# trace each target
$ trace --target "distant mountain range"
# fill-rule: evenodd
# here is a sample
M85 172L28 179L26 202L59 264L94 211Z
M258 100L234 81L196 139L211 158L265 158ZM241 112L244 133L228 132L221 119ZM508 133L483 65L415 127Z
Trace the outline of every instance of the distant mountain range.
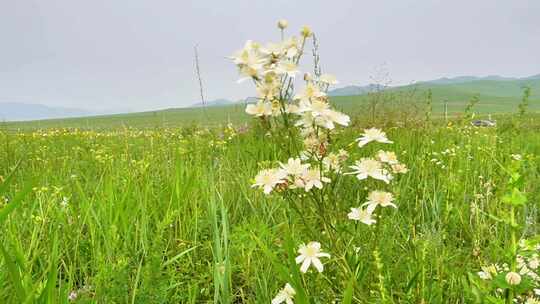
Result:
M36 120L44 119L88 116L97 115L97 113L75 108L54 107L38 104L16 103L11 103L0 103L0 120L11 121Z
M476 81L505 81L528 80L533 80L540 79L540 74L521 78L509 77L505 77L497 75L491 75L483 77L469 76L462 76L450 78L445 77L429 81L424 81L420 83L443 84L453 84L469 82Z
M461 76L449 78L445 77L433 80L417 82L416 85L423 85L427 84L432 85L451 85L469 83L473 83L477 81L493 81L512 82L527 81L540 80L540 74L520 78L510 77L505 77L497 75L491 75L482 77L472 76ZM348 96L361 95L378 91L385 88L375 84L370 84L365 86L351 85L331 90L328 93L329 96ZM404 88L411 85L405 85Z
M370 85L363 86L351 85L340 88L337 88L329 91L328 94L330 96L344 96L361 95L377 91L382 89L384 88L379 85L373 84L368 84Z
M478 93L484 96L512 97L521 96L523 85L527 85L532 87L532 97L538 98L540 91L540 74L520 78L506 77L492 75L483 77L469 76L464 76L449 78L441 78L429 81L424 81L409 85L397 87L392 87L392 89L406 89L412 86L425 90L433 88L444 88L453 90L455 94L459 93L465 96ZM22 121L61 118L93 116L127 112L131 111L99 112L93 112L81 109L73 108L55 107L38 104L34 104L7 102L0 103L0 121ZM379 86L375 84L370 84L364 86L352 85L334 89L328 92L328 96L351 96L362 95L383 89ZM210 100L205 103L207 107L223 106L256 102L256 98L251 97L237 102L226 99L220 99ZM200 101L189 106L195 108L204 106Z

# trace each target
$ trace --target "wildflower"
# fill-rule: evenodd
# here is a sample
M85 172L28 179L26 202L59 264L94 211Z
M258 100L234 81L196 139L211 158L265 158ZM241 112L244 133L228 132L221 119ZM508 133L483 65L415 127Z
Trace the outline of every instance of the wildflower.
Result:
M387 163L391 165L396 164L398 164L396 153L391 151L384 151L380 150L377 154L377 159L382 162L385 163Z
M497 274L497 270L494 264L489 266L483 266L481 271L477 273L480 278L484 280L490 280L494 277L493 276Z
M366 208L369 213L373 212L377 206L386 207L391 206L389 207L397 208L397 206L396 205L392 203L394 199L392 193L381 191L373 191L369 193L368 197L368 201L361 206L367 206Z
M303 26L301 30L301 35L305 38L311 37L312 33L311 29L307 26Z
M341 150L338 150L338 155L341 161L344 161L348 159L349 155L347 151L343 149L339 149Z
M69 295L68 296L68 300L71 301L75 301L78 297L78 293L75 291L71 291Z
M295 100L299 100L304 102L308 102L311 100L310 99L323 97L327 95L324 92L320 91L319 87L311 83L308 83L302 92L298 94L294 97Z
M525 300L524 304L540 304L540 300L531 296L532 297L528 297L526 301Z
M279 29L284 30L288 25L288 21L284 19L280 19L277 24Z
M285 302L287 304L293 304L293 299L296 293L296 292L292 286L288 283L287 282L283 289L281 289L271 303L274 304L280 304Z
M325 157L324 157L322 161L324 166L326 170L333 170L337 172L340 172L341 166L341 159L338 153L330 153Z
M358 208L351 208L351 212L349 213L348 214L348 218L352 220L359 221L367 225L371 225L377 222L372 217L373 214L366 209Z
M509 272L505 277L506 282L511 285L519 285L521 282L521 278L520 274L519 274L515 272Z
M388 139L386 136L386 133L376 128L371 128L369 129L365 129L364 132L360 138L356 139L357 142L358 140L358 145L359 147L363 147L365 145L370 142L375 141L382 143L394 143Z
M350 122L350 117L347 115L340 112L328 109L328 110L324 111L322 117L324 117L327 121L331 122L331 127L326 127L329 129L333 129L334 127L334 123L336 123L343 126L348 126Z
M272 114L272 109L271 104L270 104L266 102L260 101L256 104L250 104L246 106L245 112L248 114L253 115L258 117L269 116Z
M258 84L256 88L256 90L260 98L270 100L274 99L279 93L279 87L278 83L272 78L274 77L267 74L265 77L266 78L264 82Z
M287 174L295 176L299 176L304 174L310 166L310 164L302 164L300 158L295 159L291 158L289 158L287 164L280 164L281 168L287 172Z
M287 74L288 77L294 78L295 76L299 71L296 64L294 62L288 61L280 61L277 65L274 71L279 75Z
M245 66L251 67L255 69L260 69L265 61L256 50L259 46L251 41L247 41L243 49L237 52L230 57L233 61L236 64L240 67Z
M408 172L408 169L406 165L404 164L398 164L400 163L391 165L392 171L393 173L400 174L404 174Z
M255 182L251 187L258 187L263 188L263 192L266 194L270 193L276 185L280 184L285 183L286 173L285 171L278 169L267 169L259 172L255 178Z
M302 244L298 250L299 256L297 256L295 260L297 264L302 263L300 270L305 274L312 263L319 273L323 271L323 265L319 258L323 257L330 258L330 256L328 253L324 253L320 251L320 247L321 247L319 242L310 242L306 245Z
M329 178L322 176L320 170L316 169L310 169L304 171L301 177L305 184L304 185L306 192L311 190L314 187L321 189L323 188L323 182L327 183L331 181Z
M530 260L528 265L530 266L528 267L532 269L535 270L540 266L540 262L538 258L536 257L535 257Z
M355 171L345 174L355 174L358 179L361 180L371 177L375 179L384 181L385 183L389 183L392 177L387 171L382 168L382 164L378 161L374 159L368 158L364 158L359 161L355 161L355 165L349 167Z
M236 83L241 83L245 81L253 78L257 78L259 73L259 70L255 68L248 66L243 66L239 68L239 73L242 77L236 81L238 82Z
M511 154L511 157L513 160L520 161L522 160L522 155L518 154Z

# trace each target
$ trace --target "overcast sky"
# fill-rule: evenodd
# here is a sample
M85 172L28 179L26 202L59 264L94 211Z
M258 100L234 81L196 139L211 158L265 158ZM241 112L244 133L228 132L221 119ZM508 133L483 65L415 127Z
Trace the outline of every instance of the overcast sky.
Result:
M289 32L296 34L302 25L309 24L319 37L323 71L337 75L340 85L367 84L372 76L384 65L395 85L446 76L479 75L527 76L540 73L540 0L429 0L359 1L275 0L271 1L239 0L194 1L174 0L0 0L0 102L39 103L52 106L64 106L95 110L125 109L140 110L185 106L198 101L198 85L194 70L193 46L198 43L203 80L208 99L220 98L239 99L254 93L250 84L238 85L236 69L226 58L250 39L262 42L279 39L275 21L282 18L289 20Z

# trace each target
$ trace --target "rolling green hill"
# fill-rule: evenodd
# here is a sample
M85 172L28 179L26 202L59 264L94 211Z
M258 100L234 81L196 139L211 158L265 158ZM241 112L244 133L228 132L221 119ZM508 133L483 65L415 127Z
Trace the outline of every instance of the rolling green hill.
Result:
M419 111L425 106L426 92L431 89L433 96L433 110L435 114L442 114L444 110L444 102L448 102L448 115L456 115L462 112L470 98L476 94L480 94L480 102L475 108L475 112L482 114L511 113L516 111L522 95L523 86L528 85L532 91L529 108L531 112L540 112L540 79L522 79L520 80L479 80L460 83L440 84L427 82L390 89L382 93L386 103L409 109L413 104ZM61 127L76 128L112 128L129 127L148 128L193 125L193 124L210 126L229 122L238 123L249 121L249 116L244 113L244 103L224 106L216 106L205 108L195 108L169 109L156 111L80 118L42 120L38 121L4 123L2 127L10 129L28 129ZM364 112L374 98L381 98L370 94L353 96L336 96L330 97L336 107L347 113L355 115Z

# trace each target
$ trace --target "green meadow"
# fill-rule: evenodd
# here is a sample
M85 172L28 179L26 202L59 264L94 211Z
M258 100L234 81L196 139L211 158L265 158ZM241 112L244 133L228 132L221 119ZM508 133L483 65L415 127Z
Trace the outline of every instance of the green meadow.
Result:
M531 80L497 81L475 81L453 84L441 84L423 83L395 88L377 93L352 96L338 96L332 97L333 104L340 110L353 115L362 115L375 112L377 117L386 116L390 113L402 120L414 119L425 114L426 108L427 91L432 91L432 111L434 116L444 117L446 111L448 116L458 116L462 115L467 104L473 96L479 96L479 102L475 107L475 112L486 117L491 114L517 113L517 105L521 102L523 87L527 86L531 88L529 112L540 112L540 78ZM236 105L220 106L213 106L205 108L179 108L137 113L98 116L83 118L58 119L23 122L7 122L2 124L5 129L18 130L57 128L110 129L126 127L153 128L201 125L206 127L229 123L245 123L249 121L249 116L244 113L245 103L239 101Z
M482 97L475 111L483 113L508 113L497 117L497 127L477 128L458 115L464 96L433 88L434 118L428 121L423 110L403 116L404 110L389 103L370 116L367 96L334 98L336 105L352 115L353 125L338 132L338 141L354 160L382 149L392 149L410 171L393 181L396 209L385 207L375 227L351 222L346 218L350 208L360 205L375 181L359 181L353 176L335 177L343 191L315 190L311 192L326 198L315 212L306 193L292 201L277 193L266 195L251 186L258 171L287 161L290 138L263 131L256 120L248 119L243 106L163 111L102 117L7 124L0 134L0 293L1 303L270 303L286 282L294 282L296 293L295 303L488 303L489 293L476 274L486 265L511 261L507 254L513 235L525 239L538 234L538 203L540 199L540 115L531 113L523 116L514 115L519 99L497 100L498 107L491 107ZM298 245L317 240L331 257L323 260L325 271L300 273L294 260ZM522 181L518 190L526 195L527 208L512 209L516 226L510 228L504 220L510 211L507 201L508 181L512 172L519 172ZM366 127L381 127L394 142L391 146L375 142L360 150L354 142ZM452 116L443 120L440 93L451 102ZM318 214L329 215L327 223L339 232L323 229ZM424 98L414 102L424 109Z

